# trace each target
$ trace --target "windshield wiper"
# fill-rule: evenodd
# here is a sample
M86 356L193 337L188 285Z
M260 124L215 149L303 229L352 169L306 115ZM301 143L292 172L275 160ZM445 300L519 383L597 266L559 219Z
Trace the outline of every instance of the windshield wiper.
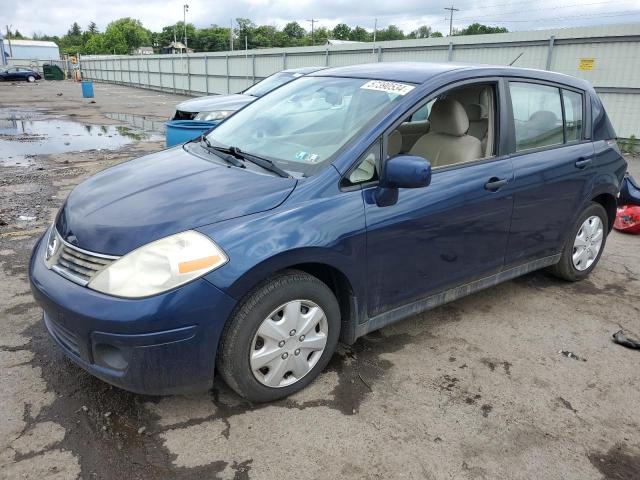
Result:
M202 135L200 144L206 150L210 153L212 153L226 161L230 164L237 167L242 168L246 168L246 166L233 155L228 149L220 147L216 147L212 145L206 136ZM225 154L220 156L220 153Z
M210 148L227 154L236 160L237 159L248 161L276 174L281 177L286 178L294 178L288 173L279 167L271 160L252 154L242 151L237 147L233 146L225 147L211 145L208 139L204 138L210 147Z
M236 147L229 147L228 149L231 154L237 157L251 162L284 178L294 178L288 173L279 167L272 161L268 159L252 154L242 151Z

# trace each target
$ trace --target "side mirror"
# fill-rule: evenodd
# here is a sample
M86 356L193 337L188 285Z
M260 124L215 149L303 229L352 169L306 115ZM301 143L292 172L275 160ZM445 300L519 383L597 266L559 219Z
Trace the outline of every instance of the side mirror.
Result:
M389 159L384 163L383 172L379 186L375 192L375 200L377 205L381 207L395 204L398 199L398 188L419 188L428 186L431 181L431 165L429 161L421 157L417 156L401 154Z
M381 186L388 188L419 188L429 186L431 179L431 165L429 161L419 156L407 155L400 154L387 160L384 164L384 171L382 177Z

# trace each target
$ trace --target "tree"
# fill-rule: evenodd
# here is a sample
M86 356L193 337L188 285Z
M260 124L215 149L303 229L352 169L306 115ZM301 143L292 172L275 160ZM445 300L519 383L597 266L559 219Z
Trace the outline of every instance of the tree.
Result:
M442 33L438 31L434 31L433 33L432 31L430 37L433 38L442 38L443 36L443 34Z
M193 44L198 51L223 51L229 49L229 41L230 35L228 27L222 27L215 25L208 28L198 29L195 34Z
M284 35L286 40L288 41L288 45L296 45L305 37L306 33L305 29L296 22L290 22L286 24L282 31ZM286 45L278 45L281 46L288 46Z
M474 23L465 28L460 30L456 32L456 35L472 35L483 34L502 33L506 33L509 31L503 27L497 27L489 26L478 23Z
M86 32L90 33L92 35L99 33L99 31L95 22L91 21L93 22L90 22L87 28Z
M405 38L404 33L395 25L390 25L385 29L378 30L375 38L379 41L396 40L400 40Z
M421 26L417 29L411 32L407 37L408 38L416 39L427 38L431 36L432 31L431 27L424 25L425 26Z
M356 26L356 27L352 29L349 35L349 40L355 41L366 42L372 40L372 36L367 30L360 26Z
M256 26L250 19L242 18L236 18L236 22L238 27L235 31L235 35L239 40L241 50L245 45L245 41L249 48L255 48L254 39L254 35Z
M140 21L126 17L110 23L107 27L103 35L104 47L109 53L123 54L127 54L141 46L145 45L149 45L150 41L149 31L144 28Z
M109 53L104 44L104 34L97 34L92 36L88 40L84 48L84 53L89 54L94 54Z
M81 28L76 21L75 21L69 30L68 29L67 36L80 36L82 32Z
M347 25L343 23L339 23L333 28L332 33L334 39L344 40L348 40L350 36L351 32L351 28Z

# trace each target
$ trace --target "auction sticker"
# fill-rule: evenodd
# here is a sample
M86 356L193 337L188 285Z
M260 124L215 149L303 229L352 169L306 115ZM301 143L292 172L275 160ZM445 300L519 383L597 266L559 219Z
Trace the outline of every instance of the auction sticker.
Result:
M397 82L376 80L372 80L367 82L360 87L362 89L381 91L388 93L392 93L400 95L405 95L413 90L415 87L413 86Z

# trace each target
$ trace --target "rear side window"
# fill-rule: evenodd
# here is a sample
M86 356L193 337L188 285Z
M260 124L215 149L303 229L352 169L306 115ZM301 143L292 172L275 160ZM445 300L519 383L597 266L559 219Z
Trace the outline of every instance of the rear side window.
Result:
M583 98L582 94L572 91L566 90L562 90L565 111L566 131L566 141L568 142L577 141L582 139L583 123Z
M543 85L518 82L510 82L510 90L515 127L516 145L516 151L525 150L561 144L563 143L563 124L561 94L559 88Z

